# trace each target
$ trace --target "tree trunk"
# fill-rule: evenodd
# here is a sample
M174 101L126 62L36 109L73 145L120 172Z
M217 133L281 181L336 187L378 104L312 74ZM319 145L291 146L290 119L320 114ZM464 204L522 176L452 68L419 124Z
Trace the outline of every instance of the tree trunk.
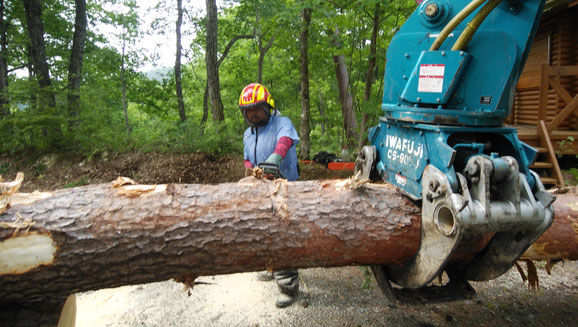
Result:
M233 39L229 41L223 53L219 59L217 63L217 71L228 54L233 45L240 39L249 39L254 37L254 35L236 35ZM200 125L201 129L201 135L204 135L204 131L206 120L207 122L208 114L208 80L207 78L205 89L203 101L203 113Z
M248 177L236 183L213 185L131 185L114 188L109 184L81 187L40 194L17 194L12 196L11 205L0 218L0 299L5 302L28 301L96 289L166 280L173 278L190 282L197 276L296 267L344 266L402 262L411 258L419 246L420 230L420 208L387 184L366 184L356 189L350 180L288 182L284 180L268 181ZM555 205L557 216L551 234L544 235L533 248L541 258L578 260L577 231L572 227L578 216L575 204L578 194L560 195ZM481 249L479 244L472 244L460 250L460 258L468 258ZM537 258L529 251L529 259Z
M257 83L263 84L264 59L266 54L269 50L273 44L275 37L274 33L268 41L266 46L263 46L264 38L264 33L261 32L261 25L260 27L261 18L259 8L259 4L256 0L255 4L255 29L254 33L257 38L257 42L259 54L258 58L257 67Z
M36 108L37 96L37 95L30 87L29 92L29 107L33 109ZM34 84L34 78L33 65L31 61L28 61L26 66L28 71L28 81L31 86L33 82ZM27 57L31 57L30 51L30 47L27 47Z
M333 56L336 67L336 74L342 110L344 137L342 141L342 146L347 148L350 144L352 139L359 139L356 132L357 124L353 108L353 98L349 88L349 77L343 54Z
M76 126L80 108L80 87L82 79L82 71L84 51L86 36L87 21L86 10L86 0L75 0L75 9L76 13L72 47L69 67L68 86L68 112L71 123L72 126ZM73 129L69 125L69 130Z
M130 137L131 133L130 125L129 121L128 112L128 104L126 92L127 86L126 87L125 70L125 55L126 43L126 39L123 39L122 53L121 58L121 67L120 76L121 80L122 98L123 108L125 123L126 135Z
M308 47L309 27L311 19L311 8L305 8L302 10L300 38L300 66L301 88L301 109L300 132L300 145L299 158L303 160L308 160L310 156L310 134L311 130L310 125L310 103L308 57Z
M203 101L203 113L200 124L200 131L201 135L204 135L205 129L205 125L207 121L209 108L208 107L208 101L209 83L207 78L204 94Z
M218 26L216 0L206 0L207 19L206 54L207 77L208 85L208 92L213 121L216 122L220 122L224 121L224 112L221 98L219 77L217 61L217 56L218 46L217 42L218 34Z
M352 95L350 91L349 76L344 56L342 55L334 55L333 57L335 65L338 88L342 110L343 124L343 131L344 129L342 144L343 147L351 147L355 144L350 140L357 140L358 138L356 131L357 127L357 123L354 112ZM339 31L337 27L335 29L335 38L334 42L337 47L339 47Z
M366 102L370 100L371 96L371 91L373 83L373 72L375 68L376 64L377 54L377 36L379 32L380 15L381 9L380 5L378 2L375 6L375 10L372 19L372 31L370 45L370 53L368 61L368 67L366 76L364 96L363 100ZM359 136L358 145L358 152L360 152L366 141L365 133L367 126L368 114L365 112L363 112Z
M8 84L7 48L7 41L6 26L7 22L4 20L5 10L5 5L4 0L0 0L0 118L8 116L10 112L9 109Z
M319 90L319 110L321 121L321 135L322 137L325 135L326 127L326 123L327 119L325 114L324 105L324 101L321 90Z
M33 65L34 76L39 86L39 95L36 99L38 108L41 113L45 113L51 110L50 114L55 114L54 110L56 107L55 95L52 89L50 77L49 68L46 57L44 37L44 29L41 17L42 15L42 2L38 0L23 0L26 18L28 33L30 40L30 53ZM42 133L50 147L54 147L59 145L62 132L59 125L53 123L49 123L52 125L42 127Z
M258 71L257 82L261 84L263 83L263 81L264 59L266 54L273 44L275 38L274 34L267 42L267 46L263 46L263 40L262 36L259 36L258 46L259 48L258 67Z
M182 85L181 78L181 28L183 15L182 0L177 0L177 4L178 16L176 23L176 45L175 72L175 82L177 98L179 117L181 122L185 122L187 118L185 112L183 97Z
M45 50L44 33L43 23L41 18L42 14L42 2L37 0L23 0L26 15L27 27L31 45L30 49L33 65L34 74L38 80L38 84L43 94L44 105L51 107L55 107L55 100L54 93L50 90L51 84L49 69L47 62Z

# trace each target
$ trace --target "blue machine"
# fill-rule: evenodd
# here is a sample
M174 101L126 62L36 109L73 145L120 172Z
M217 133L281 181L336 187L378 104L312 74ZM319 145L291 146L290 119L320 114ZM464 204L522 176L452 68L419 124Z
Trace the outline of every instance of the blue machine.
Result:
M365 147L356 162L356 171L367 177L375 173L414 200L422 200L422 236L420 248L413 260L401 266L377 266L372 270L389 299L395 299L389 280L405 288L422 288L445 270L455 280L486 280L499 276L511 267L527 247L550 226L553 216L552 203L555 199L545 192L540 180L529 168L538 152L519 140L514 128L501 127L511 111L516 86L539 23L545 0L424 0L397 33L388 48L382 108L384 112L379 124L369 130L370 146ZM447 264L462 238L473 237L483 233L496 233L486 250L467 264L459 266Z
M488 16L467 46L458 50L452 50L453 45L466 28L469 21L463 21L454 28L437 50L430 50L433 44L451 18L471 2L467 0L430 0L423 2L397 33L388 49L383 102L384 116L379 126L370 131L369 138L379 154L377 170L384 180L397 186L413 199L421 199L421 178L425 164L430 162L446 173L455 187L454 159L465 160L464 156L456 158L456 144L463 152L508 155L512 155L517 159L521 172L530 177L528 166L535 160L536 152L518 140L515 129L485 128L503 125L504 119L510 115L516 85L529 51L530 45L537 28L544 1L494 1L500 3ZM423 147L418 155L404 148L403 143L408 143ZM483 143L483 148L473 146L467 150L464 143ZM392 144L386 135L396 135L400 143ZM427 10L428 6L437 6L437 10ZM531 176L529 182L533 186L534 182ZM455 162L459 166L465 163Z

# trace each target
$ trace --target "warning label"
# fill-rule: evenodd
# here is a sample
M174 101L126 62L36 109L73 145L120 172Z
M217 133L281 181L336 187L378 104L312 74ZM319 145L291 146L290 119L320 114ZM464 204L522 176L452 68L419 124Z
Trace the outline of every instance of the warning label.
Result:
M396 182L398 185L405 186L407 181L407 178L399 174L396 174L395 179L396 177Z
M445 65L441 64L422 64L420 66L418 86L418 92L435 93L443 93L443 82L445 69Z

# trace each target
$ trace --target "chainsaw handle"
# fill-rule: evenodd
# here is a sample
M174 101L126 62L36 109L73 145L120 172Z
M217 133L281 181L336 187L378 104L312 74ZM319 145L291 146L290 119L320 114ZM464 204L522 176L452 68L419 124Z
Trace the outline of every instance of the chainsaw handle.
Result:
M262 169L263 171L263 175L267 177L270 176L274 179L279 178L284 178L282 174L281 173L279 165L278 165L274 163L262 162L258 164L258 167Z

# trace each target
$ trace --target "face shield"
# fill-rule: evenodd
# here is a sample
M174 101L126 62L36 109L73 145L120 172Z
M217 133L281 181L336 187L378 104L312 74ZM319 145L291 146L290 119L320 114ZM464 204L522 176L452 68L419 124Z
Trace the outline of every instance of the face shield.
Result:
M265 103L261 103L254 106L245 106L240 108L244 118L248 125L252 127L258 127L266 125L271 115L271 109L269 105Z

